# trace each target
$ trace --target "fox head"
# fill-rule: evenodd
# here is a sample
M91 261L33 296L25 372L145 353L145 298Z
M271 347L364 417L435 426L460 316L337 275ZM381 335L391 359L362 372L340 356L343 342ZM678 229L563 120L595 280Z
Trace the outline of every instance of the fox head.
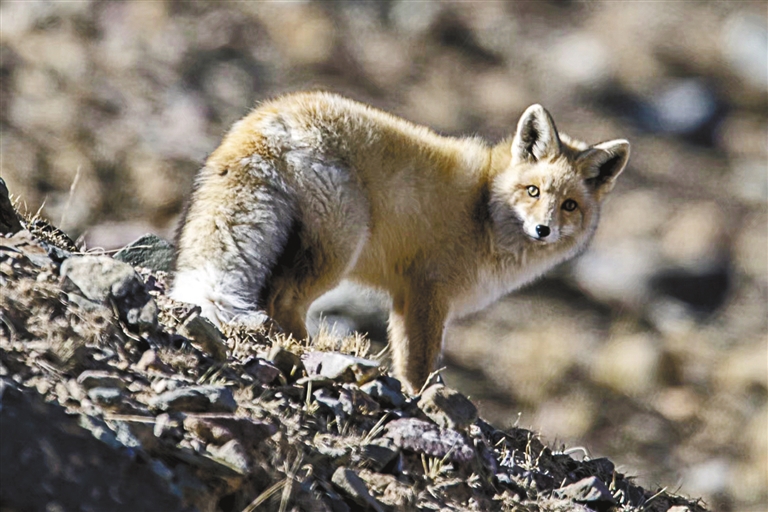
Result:
M508 231L514 226L519 227L530 242L544 245L571 242L579 245L589 239L596 227L601 203L625 167L631 150L628 141L621 139L605 142L591 146L572 140L563 134L559 134L551 116L542 106L536 104L529 107L520 118L510 147L508 140L498 151L509 151L503 161L507 166L494 177L491 193L491 214L497 226L502 226L502 238L518 238Z

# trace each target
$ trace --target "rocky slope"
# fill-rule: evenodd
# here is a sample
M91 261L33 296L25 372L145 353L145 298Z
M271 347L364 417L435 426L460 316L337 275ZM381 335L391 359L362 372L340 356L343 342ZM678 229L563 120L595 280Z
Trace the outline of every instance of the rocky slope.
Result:
M572 457L581 450L546 447L534 432L520 428L500 430L477 417L476 407L463 395L441 384L431 384L418 397L405 396L380 355L370 356L368 342L360 336L341 338L322 332L310 344L285 337L269 322L255 330L237 325L222 333L190 307L165 297L168 281L168 245L155 237L145 237L114 255L80 252L64 233L38 218L17 224L0 240L0 431L0 509L5 510L174 511L254 511L439 510L704 512L703 505L660 489L642 489L605 458Z

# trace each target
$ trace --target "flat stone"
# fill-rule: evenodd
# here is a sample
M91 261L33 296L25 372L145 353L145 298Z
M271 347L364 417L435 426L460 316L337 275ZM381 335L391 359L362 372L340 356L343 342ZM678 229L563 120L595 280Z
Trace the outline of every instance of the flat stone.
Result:
M174 253L174 249L172 245L165 240L153 234L145 234L121 249L114 255L114 259L125 262L133 266L148 268L154 270L167 271L171 271L173 267Z
M206 450L213 459L229 467L238 473L242 475L250 473L252 466L252 461L242 444L237 439L232 439L221 446L211 445L206 446Z
M373 380L360 386L360 389L368 394L381 405L386 408L401 408L405 402L405 398L401 391L401 385L400 381L388 376L381 376Z
M589 504L591 508L606 508L617 503L610 491L604 483L596 477L592 476L556 490L555 494L560 497L567 498L580 503Z
M472 424L477 418L477 410L474 404L462 394L457 391L440 384L431 386L424 391L418 403L419 409L440 427L461 430Z
M114 372L94 370L85 370L77 378L76 382L87 390L96 387L103 387L124 388L126 383L124 379L118 374Z
M167 412L181 411L188 412L234 412L237 408L237 404L230 390L223 386L191 386L165 392L151 399L148 405L152 410Z
M356 472L343 466L336 469L331 480L338 490L358 504L364 507L368 507L378 512L383 512L382 506L376 499L371 496L365 483L357 474Z
M431 423L413 418L402 418L386 424L384 437L392 440L395 446L402 449L441 458L445 457L456 462L468 462L474 459L475 455L474 449L460 433L451 429L445 429Z
M378 370L379 363L369 360L335 352L322 352L316 351L305 354L303 361L305 368L309 376L319 375L334 380L342 382L362 382L368 380L372 374Z

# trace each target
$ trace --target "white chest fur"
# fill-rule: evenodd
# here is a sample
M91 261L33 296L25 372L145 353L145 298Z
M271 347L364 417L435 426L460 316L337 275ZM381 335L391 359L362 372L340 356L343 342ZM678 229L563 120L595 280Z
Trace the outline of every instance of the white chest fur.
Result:
M537 278L557 263L558 259L548 255L548 257L537 256L534 261L521 261L502 267L491 265L480 267L471 285L465 289L454 298L451 304L450 319L457 319L481 310L485 308L507 294L519 288Z

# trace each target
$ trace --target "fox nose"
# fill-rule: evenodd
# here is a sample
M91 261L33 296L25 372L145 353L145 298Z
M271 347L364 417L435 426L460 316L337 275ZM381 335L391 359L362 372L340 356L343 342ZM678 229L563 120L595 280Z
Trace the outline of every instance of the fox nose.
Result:
M536 231L537 235L541 238L546 238L550 233L550 229L548 226L544 225L537 225L536 227Z

